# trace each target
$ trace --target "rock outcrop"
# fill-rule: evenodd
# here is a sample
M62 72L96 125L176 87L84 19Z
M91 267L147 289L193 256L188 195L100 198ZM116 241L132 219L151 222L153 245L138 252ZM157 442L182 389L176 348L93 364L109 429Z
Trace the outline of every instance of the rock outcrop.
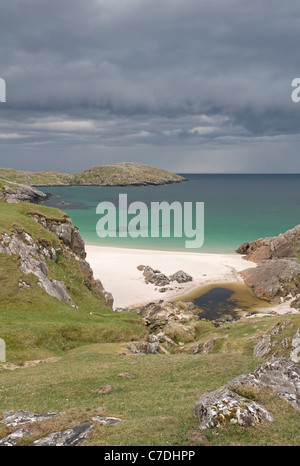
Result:
M298 411L300 408L300 365L286 358L281 358L277 359L272 359L261 365L252 373L239 376L233 379L223 386L218 389L201 396L194 406L194 415L200 420L200 429L219 427L223 424L228 423L237 423L243 426L252 426L262 422L271 422L274 420L272 415L261 405L238 394L243 388L251 386L260 389L270 389L290 404Z
M271 259L292 258L296 258L296 253L300 251L300 225L296 225L293 229L287 231L283 234L273 237L261 238L255 241L243 243L237 250L237 252L246 256L247 260L250 260L256 263Z
M47 262L49 260L56 262L60 254L64 254L79 262L86 278L84 283L89 289L93 288L103 294L106 303L109 307L113 308L113 298L111 293L105 291L101 282L94 279L92 269L85 259L86 255L84 243L80 235L78 228L73 225L70 218L66 215L60 220L45 217L36 213L30 215L30 217L44 228L54 234L60 241L59 246L54 246L43 240L38 241L34 239L32 235L25 231L19 231L14 228L10 234L4 232L0 237L0 253L18 256L20 270L26 275L33 273L38 279L37 284L47 293L52 296L73 306L75 306L67 290L65 283L60 280L49 278L49 272ZM24 288L29 287L24 281L18 285Z
M279 353L285 353L292 361L296 362L300 362L300 330L298 327L294 335L295 336L282 338L282 340L273 337L278 335L286 330L290 330L294 327L294 323L290 320L281 320L271 329L269 331L265 332L253 349L253 356L256 358L273 357L277 357Z
M170 302L162 300L158 302L152 302L146 305L138 310L139 315L145 320L146 325L151 332L157 331L164 328L166 325L179 324L183 324L194 320L198 320L198 316L195 310L195 305L190 302Z
M240 272L245 284L252 288L257 297L273 303L280 303L282 299L283 299L290 295L295 296L300 293L300 264L294 259L271 259L258 264L257 267L246 269Z
M292 229L275 237L263 238L247 243L243 243L237 250L238 253L243 254L245 259L257 263L257 267L244 270L240 273L246 284L253 289L254 293L260 298L273 303L279 303L289 297L296 297L300 292L300 265L297 259L300 253L300 224Z
M38 279L38 284L45 292L54 297L71 305L72 301L63 282L55 279L51 280L48 276L48 267L46 261L46 257L56 261L57 253L53 247L36 243L30 234L26 232L19 233L16 229L11 235L4 233L0 239L0 253L11 255L17 255L19 258L19 262L20 270L26 275L33 273Z
M48 199L48 195L33 187L27 185L15 183L4 181L4 185L0 191L0 198L4 199L7 203L27 202L34 203L40 204L38 203L44 202Z
M88 438L91 432L93 426L89 423L85 423L87 424L82 424L66 430L61 432L52 433L45 437L37 440L33 442L30 446L76 446L81 443Z
M268 388L292 405L295 409L300 410L300 364L287 358L273 358L261 365L252 373L236 377L226 384L226 387L232 390L237 390L244 386L251 386L263 389Z
M3 417L1 422L7 426L17 427L18 426L29 423L34 423L34 422L47 420L57 416L59 414L55 412L39 413L33 413L28 411L22 410L8 410L3 413Z
M150 334L149 334L146 340L141 342L133 341L128 345L126 347L131 353L136 355L149 354L156 354L158 353L159 343L159 339L156 335Z

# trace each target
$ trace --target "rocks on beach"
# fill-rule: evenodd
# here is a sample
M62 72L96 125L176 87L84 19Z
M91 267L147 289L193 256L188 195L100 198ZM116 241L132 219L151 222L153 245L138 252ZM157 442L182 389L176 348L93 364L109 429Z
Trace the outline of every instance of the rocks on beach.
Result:
M150 283L158 287L165 287L158 290L161 292L165 292L169 288L164 288L172 282L176 281L178 283L186 283L192 281L193 277L181 270L180 270L169 276L167 276L159 270L154 269L149 266L139 265L137 269L143 272L144 279L146 284Z

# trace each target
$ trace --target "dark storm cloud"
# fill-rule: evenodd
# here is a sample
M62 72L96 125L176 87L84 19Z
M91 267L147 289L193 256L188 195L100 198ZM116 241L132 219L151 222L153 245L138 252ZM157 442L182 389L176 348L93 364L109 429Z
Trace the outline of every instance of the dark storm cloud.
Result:
M49 154L71 154L65 162L66 170L72 160L76 167L83 164L78 155L84 147L85 165L95 161L95 153L102 154L97 161L101 163L127 156L145 162L136 149L146 147L152 163L162 166L173 151L173 166L184 170L177 147L189 153L196 169L202 169L210 154L220 170L227 168L226 148L234 146L233 154L240 146L240 159L237 151L232 164L247 169L245 145L251 155L254 144L271 144L272 138L279 138L283 145L291 135L291 144L297 148L300 106L291 101L291 81L300 74L297 48L300 20L300 5L294 0L252 1L234 0L101 0L11 0L2 2L0 22L0 75L7 82L7 104L0 106L0 165L20 164L22 151L40 154L39 168L49 168ZM281 170L280 153L274 151L276 170ZM215 148L224 148L224 161L215 155ZM290 167L297 160L290 148ZM194 156L197 151L205 156L197 163ZM54 169L55 155L50 162Z

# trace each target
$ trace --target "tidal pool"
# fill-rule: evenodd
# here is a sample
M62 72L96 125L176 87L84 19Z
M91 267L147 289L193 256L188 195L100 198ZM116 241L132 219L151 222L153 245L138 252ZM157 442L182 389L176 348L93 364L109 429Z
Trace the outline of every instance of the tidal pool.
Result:
M196 305L199 313L199 318L204 318L210 320L214 320L219 318L226 314L236 318L241 317L251 312L258 312L258 308L265 308L271 305L270 304L256 297L256 296L250 288L243 284L235 283L227 283L225 284L217 284L201 287L179 299L182 301L191 301Z

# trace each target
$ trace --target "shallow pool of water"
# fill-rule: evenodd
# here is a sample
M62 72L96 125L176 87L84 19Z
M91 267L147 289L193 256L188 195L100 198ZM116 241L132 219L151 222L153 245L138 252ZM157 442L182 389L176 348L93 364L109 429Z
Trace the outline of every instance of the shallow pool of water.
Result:
M221 317L226 314L235 318L240 317L250 312L256 312L256 309L262 307L268 307L270 304L257 298L250 288L243 284L231 283L233 284L226 284L210 285L199 288L180 299L186 301L192 301L197 307L199 311L199 318L204 318L210 320L214 320Z

